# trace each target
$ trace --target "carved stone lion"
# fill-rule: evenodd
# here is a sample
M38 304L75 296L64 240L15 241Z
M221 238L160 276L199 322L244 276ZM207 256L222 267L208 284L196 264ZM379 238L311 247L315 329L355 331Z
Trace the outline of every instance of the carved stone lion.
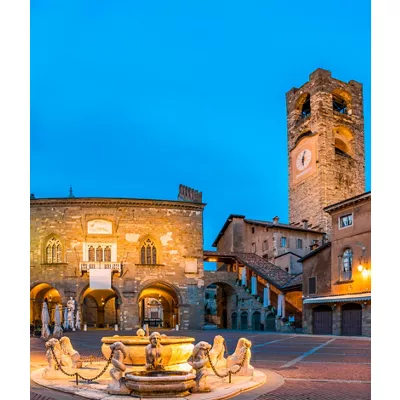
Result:
M254 367L250 365L251 353L250 349L252 344L251 341L241 337L238 341L234 354L233 354L227 358L227 363L226 365L228 370L234 372L238 371L242 362L244 362L240 370L236 375L243 376L253 376L254 371Z
M226 359L224 356L225 348L224 344L225 340L222 336L218 335L216 336L215 336L212 348L209 353L211 361L215 367L225 367L226 365ZM207 364L207 368L211 368L210 362L208 360Z

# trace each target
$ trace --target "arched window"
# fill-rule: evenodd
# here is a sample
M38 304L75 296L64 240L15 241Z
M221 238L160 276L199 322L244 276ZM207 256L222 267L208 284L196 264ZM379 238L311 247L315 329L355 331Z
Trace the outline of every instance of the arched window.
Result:
M59 240L54 237L47 242L46 249L46 262L49 263L62 263L62 246L60 240Z
M89 262L94 262L95 260L95 250L93 246L90 246L88 250L88 258Z
M347 102L343 98L338 95L333 94L332 97L332 103L333 111L337 112L338 113L346 115L348 113L347 106Z
M149 239L147 239L143 244L141 250L141 264L145 264L152 265L157 264L157 250L155 244Z
M104 250L104 261L107 262L111 262L111 250L109 246L106 246Z
M352 249L348 248L343 252L342 259L342 280L351 280L352 274L352 266L353 254Z
M96 250L96 261L99 262L103 262L103 250L101 246L98 246Z
M308 118L311 114L311 110L310 95L309 93L305 93L301 96L300 96L297 102L297 108L299 111L299 117L300 119L304 119Z

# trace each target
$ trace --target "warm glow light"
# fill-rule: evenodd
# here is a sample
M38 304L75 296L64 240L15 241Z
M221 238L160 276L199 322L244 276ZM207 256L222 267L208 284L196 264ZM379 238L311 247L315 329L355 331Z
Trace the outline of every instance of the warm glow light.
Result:
M358 271L361 272L365 269L364 268L362 264L359 264L358 267Z
M364 278L368 277L369 273L367 269L364 269L362 272L362 274Z

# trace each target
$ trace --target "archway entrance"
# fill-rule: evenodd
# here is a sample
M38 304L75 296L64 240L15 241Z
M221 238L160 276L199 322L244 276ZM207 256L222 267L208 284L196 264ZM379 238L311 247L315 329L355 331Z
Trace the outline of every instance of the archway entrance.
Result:
M241 313L241 324L240 329L245 330L249 329L248 328L248 313L244 311L244 312Z
M61 306L59 311L62 311L62 301L61 296L55 288L50 285L45 283L42 283L37 285L31 290L30 295L30 323L37 326L41 326L41 314L43 306L43 302L47 301L50 318L50 322L54 322L54 317L55 307L58 303Z
M362 305L355 303L349 303L342 306L342 335L347 336L362 336Z
M227 283L217 282L207 286L204 293L205 298L204 301L205 320L206 324L217 325L218 328L227 329L230 321L228 317L231 313L233 309L228 309L232 301L236 301L236 290ZM231 298L235 296L235 300Z
M87 324L88 327L103 328L107 328L112 327L116 324L118 324L119 318L119 301L116 292L112 289L91 289L90 287L85 290L80 301L82 309L82 322Z
M155 283L143 289L139 295L138 301L139 309L139 317L140 325L148 324L150 326L164 328L170 328L175 327L176 324L179 324L179 301L178 296L174 289L167 285L162 283Z
M257 311L255 311L252 316L252 329L255 330L261 330L261 313Z
M276 331L276 321L275 323L276 318L275 314L271 312L272 313L267 314L267 315L265 319L265 330L268 331Z

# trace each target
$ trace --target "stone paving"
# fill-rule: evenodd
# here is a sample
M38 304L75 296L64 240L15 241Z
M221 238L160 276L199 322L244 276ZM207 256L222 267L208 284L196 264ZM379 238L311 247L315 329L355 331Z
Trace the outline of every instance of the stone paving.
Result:
M172 336L195 336L196 341L205 340L212 343L215 335L220 334L225 337L229 353L233 354L238 338L245 337L252 341L252 365L256 368L262 370L271 370L281 375L285 380L285 384L276 390L266 394L261 387L236 397L241 399L278 400L328 400L332 399L355 400L371 399L371 343L369 338L347 338L328 336L295 335L248 331L209 330L211 331L166 331L162 332ZM123 332L98 330L85 332L71 332L66 334L71 340L74 347L84 356L94 355L98 360L102 357L100 349L102 336L132 335L133 331ZM31 338L31 370L41 366L45 365L45 357L44 342L37 338ZM77 399L68 395L60 395L56 392L43 389L31 382L31 391L54 399Z

